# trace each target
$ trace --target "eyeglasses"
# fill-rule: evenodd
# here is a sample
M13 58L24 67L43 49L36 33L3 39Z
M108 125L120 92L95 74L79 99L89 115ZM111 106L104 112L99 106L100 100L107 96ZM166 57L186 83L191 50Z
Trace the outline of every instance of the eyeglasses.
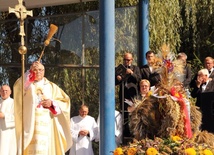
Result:
M131 61L133 59L122 59L125 61Z

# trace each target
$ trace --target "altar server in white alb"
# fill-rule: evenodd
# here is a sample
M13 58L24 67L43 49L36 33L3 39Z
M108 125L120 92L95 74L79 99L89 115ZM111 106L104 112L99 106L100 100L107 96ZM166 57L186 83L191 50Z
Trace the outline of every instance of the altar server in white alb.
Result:
M97 123L96 122L94 118L88 115L89 110L88 106L84 105L82 105L79 110L79 115L71 118L71 132L73 140L73 144L70 150L70 154L68 155L94 155L92 145L92 141L96 138L98 131Z
M11 90L9 86L7 85L3 85L0 90L1 99L0 100L0 155L16 155L17 148L16 145L15 124L14 117L14 100L10 97L11 93Z

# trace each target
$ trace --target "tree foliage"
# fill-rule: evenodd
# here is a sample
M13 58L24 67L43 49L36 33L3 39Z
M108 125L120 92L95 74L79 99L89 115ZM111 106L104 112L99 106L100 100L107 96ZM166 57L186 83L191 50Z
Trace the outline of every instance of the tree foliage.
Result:
M153 50L157 51L164 43L169 44L172 51L176 51L180 46L181 41L180 38L179 30L183 23L181 19L180 9L179 4L179 0L176 0L169 2L169 0L151 0L149 6L149 22L150 42L150 48Z
M213 35L213 14L214 2L209 0L202 0L204 1L196 0L176 0L172 1L166 0L150 0L149 5L149 24L150 44L150 48L157 51L164 42L170 45L172 51L176 53L179 52L184 52L188 55L189 61L192 64L194 72L195 71L202 66L204 58L207 56L213 56L213 44L214 40Z

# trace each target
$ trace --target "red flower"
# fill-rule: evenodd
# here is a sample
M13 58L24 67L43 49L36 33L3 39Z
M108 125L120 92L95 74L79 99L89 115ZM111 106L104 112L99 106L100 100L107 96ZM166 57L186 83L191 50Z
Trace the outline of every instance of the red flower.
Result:
M167 69L168 69L168 72L172 72L174 67L172 62L170 60L166 60L165 58L164 63L165 64Z
M170 91L170 92L172 96L177 98L178 99L182 99L183 98L182 94L176 91L175 87L172 87Z

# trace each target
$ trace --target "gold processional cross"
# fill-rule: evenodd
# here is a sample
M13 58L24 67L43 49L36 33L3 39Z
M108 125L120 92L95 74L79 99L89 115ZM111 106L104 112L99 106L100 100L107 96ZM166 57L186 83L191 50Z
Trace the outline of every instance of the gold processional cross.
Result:
M23 0L18 0L19 4L16 5L15 8L13 8L9 7L9 13L15 13L16 16L19 20L20 18L20 31L19 35L21 36L21 46L24 46L24 38L25 34L24 29L24 21L27 17L27 15L32 16L33 16L33 13L31 9L31 11L27 11L25 6L23 4Z
M15 8L13 8L9 7L9 13L15 13L16 17L19 19L20 23L20 31L19 35L21 36L21 45L18 50L21 55L22 69L22 147L21 149L22 155L24 155L24 126L23 122L24 118L23 113L23 106L24 90L24 76L25 66L24 59L25 61L25 56L24 56L27 52L27 47L26 49L24 38L25 36L24 21L27 17L28 16L33 16L33 13L31 9L31 11L27 11L25 6L23 4L23 0L18 0L19 4L15 5Z

